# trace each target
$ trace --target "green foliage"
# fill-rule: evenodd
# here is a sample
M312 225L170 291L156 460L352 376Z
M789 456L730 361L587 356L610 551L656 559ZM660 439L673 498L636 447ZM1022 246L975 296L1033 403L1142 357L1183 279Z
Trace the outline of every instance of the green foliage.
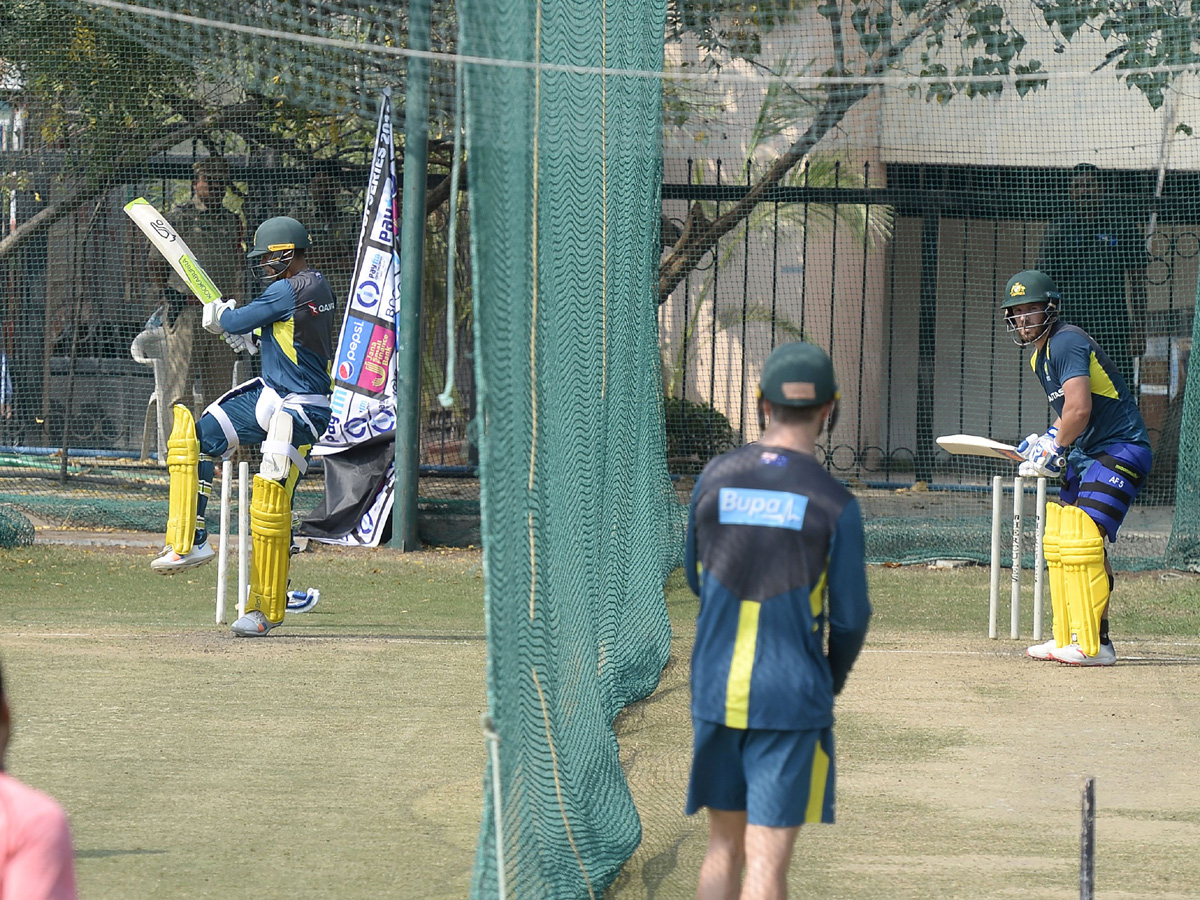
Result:
M664 399L668 469L675 474L698 474L708 460L739 445L740 439L725 416L710 406L696 403L685 399L669 397Z
M0 57L10 64L44 146L64 150L69 161L94 184L104 180L123 159L121 152L136 134L143 139L157 132L171 112L164 98L179 91L188 81L189 67L169 58L122 33L105 30L82 15L68 13L58 4L39 0L0 0Z
M686 35L693 35L706 55L705 66L711 69L719 69L725 59L755 60L761 52L763 37L782 25L795 20L799 12L809 5L805 0L769 0L749 4L741 0L668 0L665 39L668 44L680 42Z

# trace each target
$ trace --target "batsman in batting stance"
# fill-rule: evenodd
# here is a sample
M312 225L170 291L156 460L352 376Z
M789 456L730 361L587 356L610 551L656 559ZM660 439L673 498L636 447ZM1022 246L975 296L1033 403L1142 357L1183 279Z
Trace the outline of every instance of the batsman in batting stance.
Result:
M1037 270L1025 270L1009 279L1001 308L1008 332L1020 347L1033 346L1031 365L1056 415L1054 423L1043 435L1030 435L1017 448L1026 458L1019 468L1020 475L1062 478L1060 504L1047 504L1044 544L1053 614L1053 638L1026 651L1030 657L1081 666L1111 666L1117 657L1109 636L1108 605L1114 577L1104 543L1115 540L1122 521L1150 471L1152 456L1147 429L1123 376L1097 342L1083 330L1060 319L1061 297L1051 278Z
M264 221L256 231L253 249L247 255L266 290L240 309L229 299L205 304L202 323L206 330L223 336L235 351L261 352L262 376L239 385L210 405L197 423L185 405L173 406L173 429L168 443L169 509L165 551L151 563L151 569L167 575L203 564L215 557L208 541L205 513L215 471L214 458L228 456L244 443L261 443L262 464L253 481L250 521L252 543L249 594L244 613L230 628L239 636L264 636L284 620L291 544L292 499L298 479L306 472L308 453L323 433L329 420L335 298L322 275L307 266L305 256L312 243L303 224L285 215Z

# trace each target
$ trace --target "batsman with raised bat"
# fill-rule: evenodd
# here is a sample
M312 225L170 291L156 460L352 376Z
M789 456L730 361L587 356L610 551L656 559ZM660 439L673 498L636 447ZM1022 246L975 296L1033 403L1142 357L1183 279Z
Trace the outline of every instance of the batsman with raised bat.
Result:
M1033 348L1030 363L1057 417L1045 434L1028 436L1017 448L1026 457L1019 470L1021 475L1063 478L1059 504L1048 504L1044 540L1053 615L1053 638L1026 651L1030 657L1081 666L1111 666L1117 657L1109 635L1108 608L1113 576L1104 541L1114 541L1131 504L1145 482L1153 461L1147 429L1123 376L1100 345L1083 330L1059 318L1063 298L1050 278L1039 270L1025 270L1014 275L1007 284L1001 310L1008 331L1019 346Z
M264 636L283 621L286 606L291 538L291 506L296 484L306 470L308 453L324 432L330 417L335 299L324 277L305 263L311 241L303 224L283 215L263 222L257 229L252 250L247 255L266 290L250 303L238 308L233 300L214 300L203 305L203 329L223 337L235 351L255 348L261 353L262 375L232 389L206 408L198 423L184 404L173 406L174 424L168 444L169 504L166 550L150 564L153 570L167 575L203 564L215 557L208 541L205 513L214 473L214 458L229 455L242 443L261 444L262 464L254 479L250 515L252 547L249 594L244 613L230 628L239 636Z

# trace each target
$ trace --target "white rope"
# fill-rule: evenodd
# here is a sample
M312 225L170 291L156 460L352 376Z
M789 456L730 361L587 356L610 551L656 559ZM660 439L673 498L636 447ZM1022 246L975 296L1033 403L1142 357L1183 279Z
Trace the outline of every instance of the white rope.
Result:
M499 748L500 738L489 713L484 712L481 718L481 725L488 744L491 763L494 819L495 823L495 847L498 900L505 900L506 894L503 831L503 820L501 802L501 790Z
M436 397L443 409L454 406L453 392L455 376L456 341L455 278L457 212L459 197L458 189L460 173L463 126L462 120L463 76L461 63L456 63L455 120L455 134L453 156L450 179L449 212L446 287L447 300L446 315L446 378L444 390Z
M871 85L918 85L1033 82L1096 78L1098 74L1095 69L980 75L953 75L923 76L903 74L828 77L824 76L787 76L725 71L688 73L546 63L507 59L489 58L411 49L375 43L302 34L143 7L117 0L82 0L88 5L210 28L254 35L267 38L388 56L514 69L537 70L585 75L634 77L678 81L721 83L780 82L799 87ZM1121 78L1144 74L1175 74L1198 71L1200 65L1191 63L1122 69L1119 73Z

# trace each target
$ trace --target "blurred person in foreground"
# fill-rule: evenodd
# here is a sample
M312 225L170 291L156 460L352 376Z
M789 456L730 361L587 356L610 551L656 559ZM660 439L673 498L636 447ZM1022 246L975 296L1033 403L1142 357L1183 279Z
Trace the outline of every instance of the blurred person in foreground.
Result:
M701 601L691 668L694 753L686 807L687 815L708 807L709 839L696 893L699 900L773 900L787 896L786 880L795 839L801 824L834 822L834 703L863 645L871 614L865 573L863 522L857 499L831 476L814 454L820 433L836 421L839 394L830 357L814 345L798 342L779 346L765 362L758 395L761 440L714 458L704 469L693 491L685 554L685 577Z
M66 814L60 805L47 795L27 786L8 774L4 766L5 753L12 729L12 718L0 673L0 900L73 900L77 897L74 873L72 844Z

